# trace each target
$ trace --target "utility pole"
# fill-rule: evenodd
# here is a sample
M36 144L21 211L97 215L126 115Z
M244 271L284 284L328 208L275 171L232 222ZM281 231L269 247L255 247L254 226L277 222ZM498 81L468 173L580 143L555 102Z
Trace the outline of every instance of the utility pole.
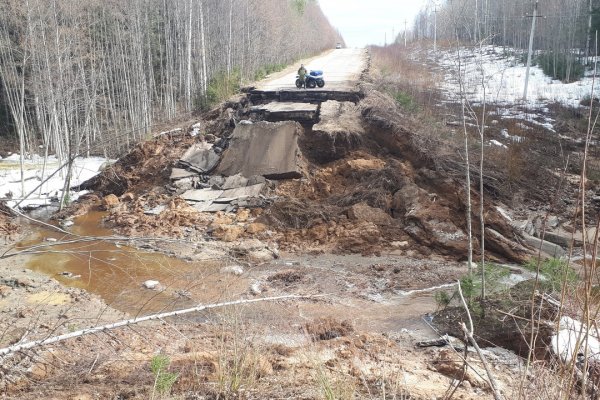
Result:
M404 24L404 47L407 47L407 19L405 19Z
M532 18L532 23L529 41L528 53L526 69L525 83L523 96L523 100L526 101L527 97L529 78L533 48L533 43L536 23L536 19L538 18L537 12L538 8L538 0L536 0L534 6Z

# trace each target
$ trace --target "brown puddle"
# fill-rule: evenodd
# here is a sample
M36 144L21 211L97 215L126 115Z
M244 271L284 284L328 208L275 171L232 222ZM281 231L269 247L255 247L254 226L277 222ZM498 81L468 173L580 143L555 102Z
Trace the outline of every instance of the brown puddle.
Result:
M144 251L111 241L95 240L96 241L64 244L44 248L44 253L32 256L26 268L51 276L66 286L77 287L98 295L113 308L132 314L143 314L192 306L201 301L217 301L227 289L219 276L220 262L188 262L159 253ZM103 212L93 211L74 220L75 225L68 229L74 234L98 237L113 235L110 230L102 227ZM71 240L75 237L42 227L29 241L21 243L23 247L38 244L48 243L47 238L53 238L59 241ZM157 291L146 289L141 285L147 280L158 280L164 290ZM194 296L200 292L202 300Z

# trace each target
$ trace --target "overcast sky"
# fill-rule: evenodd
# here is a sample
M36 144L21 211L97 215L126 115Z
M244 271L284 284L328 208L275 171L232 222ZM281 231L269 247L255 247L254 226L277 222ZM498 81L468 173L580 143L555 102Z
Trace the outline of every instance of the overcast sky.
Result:
M383 45L386 34L388 43L392 41L392 36L404 31L404 20L408 21L409 31L414 17L423 6L427 4L428 0L318 0L323 11L333 26L340 30L348 47L363 47L369 44Z

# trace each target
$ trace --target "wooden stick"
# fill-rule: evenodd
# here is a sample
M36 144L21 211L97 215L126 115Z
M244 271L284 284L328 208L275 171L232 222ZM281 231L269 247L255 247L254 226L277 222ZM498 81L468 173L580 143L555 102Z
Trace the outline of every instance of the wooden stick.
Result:
M470 329L467 328L464 322L461 322L460 325L464 333L475 349L479 357L482 362L487 375L488 375L490 387L492 390L493 395L495 400L503 400L498 390L496 382L489 368L487 361L484 356L480 348L472 335L474 330L471 315L466 302L463 295L461 286L458 280L458 289L461 300L468 317L469 321Z
M198 305L191 308L156 314L125 320L110 324L84 329L66 334L48 338L15 345L0 349L0 356L5 356L15 352L42 346L94 333L103 332L120 327L127 326L147 321L157 320L169 317L181 315L193 312L242 304L290 299L297 299L319 297L327 295L287 295L285 296L269 297L254 299L239 300L205 305Z

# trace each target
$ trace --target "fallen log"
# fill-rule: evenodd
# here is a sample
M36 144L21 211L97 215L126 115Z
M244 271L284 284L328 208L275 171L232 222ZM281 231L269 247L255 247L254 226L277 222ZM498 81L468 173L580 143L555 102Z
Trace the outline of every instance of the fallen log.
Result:
M158 320L165 318L211 309L243 304L270 301L310 298L326 296L327 295L285 295L287 296L268 297L264 298L240 300L204 305L199 305L191 308L150 315L121 321L115 323L84 329L66 334L28 342L7 347L0 349L0 357L13 353L58 342L90 334L102 332L147 321Z

